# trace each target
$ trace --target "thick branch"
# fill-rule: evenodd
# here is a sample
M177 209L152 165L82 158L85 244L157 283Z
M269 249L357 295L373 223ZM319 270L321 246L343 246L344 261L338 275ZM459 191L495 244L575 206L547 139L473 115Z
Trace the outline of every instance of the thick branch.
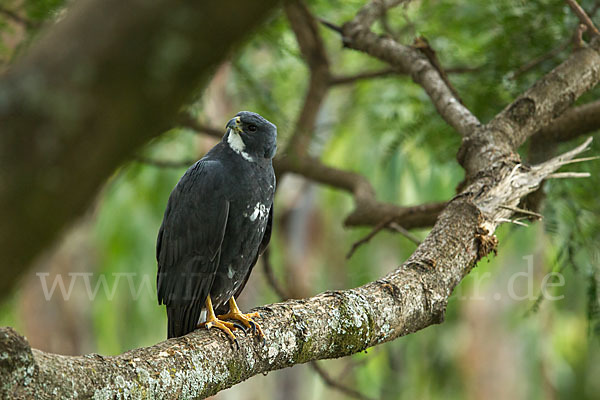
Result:
M507 107L491 121L486 125L486 130L494 134L499 134L515 149L542 126L546 126L561 115L577 98L597 84L600 79L600 40L594 40L589 47L574 51L568 59L547 74L528 90Z
M535 136L547 141L560 142L568 141L580 135L585 135L600 129L600 100L572 108L568 110L550 124L538 131Z
M284 9L297 39L302 55L310 70L310 79L303 106L296 122L295 127L287 147L286 153L302 157L307 155L319 110L329 90L330 76L329 63L323 42L318 31L318 24L304 3L299 0L285 2Z
M509 160L518 160L515 150L526 140L540 129L549 125L559 118L579 96L594 87L600 80L600 38L595 38L588 47L582 48L573 52L570 57L539 80L529 89L509 105L485 126L475 131L473 135L465 137L457 158L467 172L467 180L471 179L474 175L490 169L499 163Z
M344 223L347 226L374 226L386 219L396 222L405 228L409 229L432 226L446 203L433 203L415 206L403 207L388 203L382 203L376 200L374 189L366 178L359 174L326 166L316 159L306 157L294 159L287 157L274 159L274 165L278 174L289 172L299 174L310 180L352 193L355 201L355 209L346 219Z
M346 46L363 52L387 62L399 71L410 75L414 81L422 86L425 90L443 119L463 136L471 134L480 124L477 118L463 105L456 98L438 71L421 51L415 48L403 45L389 37L378 36L369 29L372 17L364 17L379 14L383 3L379 1L372 1L364 7L353 21L343 24L343 39Z
M240 0L225 0L221 2L198 2L92 0L73 3L73 9L33 45L29 52L0 78L0 216L0 253L4 254L0 269L0 297L9 294L31 260L51 242L59 231L86 209L102 182L141 145L171 126L184 102L188 100L198 86L237 43L262 22L277 2L270 0L257 4Z
M151 347L138 349L113 357L93 355L78 357L59 356L30 349L25 340L9 328L0 331L0 351L7 355L1 360L0 371L3 381L0 391L1 397L70 397L74 392L83 397L108 398L118 397L135 398L175 397L204 398L257 374L314 360L346 356L443 321L447 302L452 290L479 260L495 248L496 240L490 235L498 224L512 212L504 206L516 206L520 198L535 189L544 178L586 148L587 143L560 157L530 168L505 168L496 175L492 185L477 194L456 197L443 212L429 235L405 263L382 279L351 290L327 292L305 300L292 300L259 308L261 325L266 336L266 346L256 341L252 335L239 335L240 350L235 349L218 331L199 330L184 337L168 340Z

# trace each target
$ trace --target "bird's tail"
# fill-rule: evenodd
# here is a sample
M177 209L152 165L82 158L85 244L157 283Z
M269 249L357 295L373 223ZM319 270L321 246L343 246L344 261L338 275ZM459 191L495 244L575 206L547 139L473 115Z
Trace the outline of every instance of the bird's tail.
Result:
M198 303L185 306L167 306L168 328L168 338L170 338L182 336L195 330L198 324L202 311L202 303Z

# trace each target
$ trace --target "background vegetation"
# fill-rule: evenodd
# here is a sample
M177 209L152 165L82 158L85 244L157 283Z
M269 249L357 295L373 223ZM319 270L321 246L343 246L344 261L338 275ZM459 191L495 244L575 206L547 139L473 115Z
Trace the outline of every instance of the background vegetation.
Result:
M591 179L548 181L543 220L526 228L507 224L500 229L498 256L480 262L454 294L444 323L346 359L318 362L333 379L371 398L581 398L595 398L600 391L600 283L600 207L597 197L600 180L597 163L572 168L591 171ZM175 128L143 147L132 161L118 169L104 187L90 211L36 267L35 272L49 272L48 285L57 273L68 280L79 276L68 302L56 293L49 302L44 299L40 276L32 272L12 300L2 305L0 324L14 326L28 337L33 347L55 352L116 354L165 339L166 313L156 304L154 245L168 195L189 162L201 157L216 141L189 128ZM406 76L390 74L333 88L322 106L310 152L327 164L362 173L373 183L379 199L404 205L446 200L452 197L463 173L455 158L461 139L438 115L423 91ZM422 0L391 11L385 24L378 22L378 31L392 33L408 45L419 35L426 36L445 68L451 71L450 78L465 103L484 123L572 51L571 38L578 22L563 2L506 0L474 3L462 0ZM279 183L271 258L276 279L293 297L305 297L325 290L357 286L380 277L406 258L414 250L414 244L402 235L381 232L347 261L346 254L353 243L368 233L370 228L344 229L342 222L353 206L349 195L288 175ZM212 83L189 107L189 113L207 126L221 127L240 109L256 111L278 125L281 149L291 133L307 87L308 71L286 17L281 11L215 72ZM344 394L330 386L309 367L301 366L260 376L219 394L217 398L344 398ZM40 27L60 17L63 1L21 1L0 0L0 10L12 10L21 20L0 11L0 59L4 68L34 39ZM343 49L336 33L320 28L332 68L338 76L383 69L387 66L361 53ZM308 1L312 14L339 25L352 18L364 1ZM259 263L240 301L244 309L279 300ZM82 276L90 276L91 289L100 288L90 301ZM599 2L580 1L589 14L595 15ZM564 285L544 277L554 271L564 276ZM582 104L599 97L596 89L579 100ZM148 160L172 161L177 167L166 167ZM526 70L529 62L550 55ZM598 155L598 133L592 151ZM422 239L426 231L413 232Z

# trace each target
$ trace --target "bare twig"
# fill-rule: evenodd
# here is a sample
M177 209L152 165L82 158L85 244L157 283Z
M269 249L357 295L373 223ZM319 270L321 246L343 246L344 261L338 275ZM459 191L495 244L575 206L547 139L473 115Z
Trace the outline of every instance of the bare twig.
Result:
M279 283L276 278L270 261L270 251L268 247L267 247L261 256L263 265L263 270L268 284L282 301L287 300L289 297L286 292L287 292Z
M434 49L430 45L428 40L424 36L420 36L414 39L413 47L419 50L426 56L433 66L438 72L444 82L450 90L456 99L462 104L464 104L457 91L451 83L449 79L447 74L441 64Z
M504 218L502 217L497 219L498 222L503 222L510 223L521 226L525 227L529 227L530 226L526 224L517 220L518 219L514 219Z
M418 245L422 242L418 238L409 231L396 222L394 221L394 217L388 217L375 226L368 234L354 243L349 251L346 256L346 259L350 259L354 253L359 247L368 242L381 231L388 228L404 236L411 241L417 245Z
M333 23L322 18L318 18L317 20L324 26L329 29L340 34L344 33L343 32L343 28Z
M512 72L509 78L513 80L521 75L529 71L545 61L559 54L566 49L567 49L572 42L572 39L570 39L565 41L550 51L533 59Z
M216 138L221 138L224 136L225 130L216 128L202 123L188 114L187 112L183 112L179 117L177 121L177 125L181 127L187 128L206 135Z
M513 212L524 214L529 216L534 217L537 219L542 219L543 217L542 215L533 211L524 209L522 208L504 205L500 205L499 207L504 208L508 210L515 211Z
M351 75L331 76L330 85L340 85L351 84L357 81L394 75L402 75L403 73L391 67L387 67L378 71L368 71ZM444 71L448 74L461 74L471 72L475 72L481 70L481 67L456 66L456 67L448 68Z
M591 34L595 36L600 36L600 31L596 27L590 18L582 7L578 4L576 0L566 0L567 3L572 10L583 24L589 29Z
M366 235L357 241L353 243L352 247L351 247L346 256L346 259L350 259L356 250L362 245L368 242L382 230L386 228L394 218L387 218L379 223Z
M133 158L133 161L140 163L157 167L162 168L187 168L192 165L197 161L195 160L185 160L181 161L173 160L175 161L167 160L158 160L145 157L138 156Z
M420 239L396 222L392 221L389 225L390 228L404 236L415 244L420 245L421 243Z
M344 385L343 385L333 378L321 367L319 363L315 361L309 364L314 371L320 376L327 385L345 394L350 397L363 400L370 400L370 398L355 390Z
M386 77L397 73L394 68L389 67L378 71L370 71L359 73L353 75L331 76L329 84L332 85L339 85L350 84L360 80L362 80L382 77Z
M564 172L560 173L555 173L551 174L546 178L553 179L574 178L587 178L591 176L592 175L588 172Z
M577 28L573 36L573 44L575 49L577 49L581 48L585 46L585 43L583 37L583 33L587 31L588 29L587 25L582 24L578 24Z
M566 165L571 164L583 162L592 161L600 159L600 156L592 156L590 157L585 157L568 160L564 161L562 165Z

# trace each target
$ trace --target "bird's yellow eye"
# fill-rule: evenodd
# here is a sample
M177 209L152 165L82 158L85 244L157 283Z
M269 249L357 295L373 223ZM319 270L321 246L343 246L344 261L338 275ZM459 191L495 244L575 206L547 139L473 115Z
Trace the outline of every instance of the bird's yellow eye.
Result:
M249 131L254 132L257 130L257 126L253 125L249 125L248 128Z

